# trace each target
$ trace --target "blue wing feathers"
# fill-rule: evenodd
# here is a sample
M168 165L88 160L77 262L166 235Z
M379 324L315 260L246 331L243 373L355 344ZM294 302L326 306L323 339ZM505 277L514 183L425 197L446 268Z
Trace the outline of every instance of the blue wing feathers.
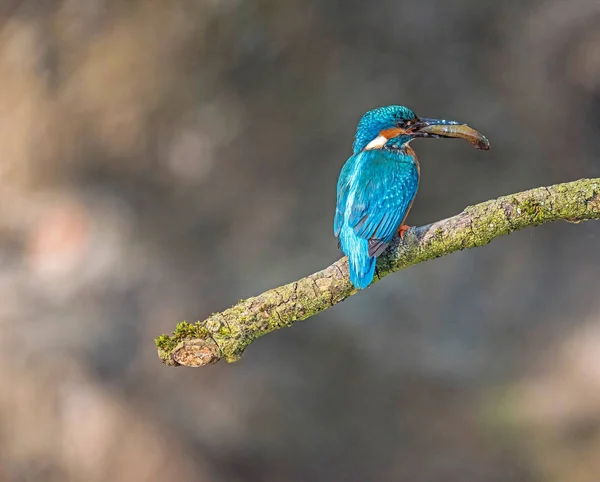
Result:
M334 221L334 233L335 237L339 237L339 236L343 221L343 213L337 209L336 210Z
M334 233L336 237L339 237L340 232L344 219L344 212L352 178L352 174L357 160L357 156L352 156L344 165L340 173L337 186L337 198L336 211L334 219Z
M337 202L334 223L334 233L338 238L343 252L348 256L351 280L357 288L362 289L370 284L374 275L376 257L383 252L399 228L417 191L419 176L418 169L412 157L405 153L376 150L362 151L351 157L342 168L337 188Z

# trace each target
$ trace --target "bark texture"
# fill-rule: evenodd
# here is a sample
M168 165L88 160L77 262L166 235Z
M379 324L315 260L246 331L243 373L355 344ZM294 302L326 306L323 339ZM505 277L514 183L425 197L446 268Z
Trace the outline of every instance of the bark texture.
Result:
M215 363L222 359L231 362L238 360L248 345L257 338L277 329L290 326L294 323L309 318L357 293L349 281L347 259L343 257L329 267L299 280L267 291L257 296L241 301L232 307L193 324L184 321L178 323L172 335L161 335L156 340L160 359L167 365L197 367ZM378 260L376 274L373 284L386 276L411 265L446 255L456 251L485 245L496 238L524 228L559 220L578 222L600 218L600 179L583 179L573 182L538 188L502 197L469 207L456 216L407 231L402 242L398 237Z

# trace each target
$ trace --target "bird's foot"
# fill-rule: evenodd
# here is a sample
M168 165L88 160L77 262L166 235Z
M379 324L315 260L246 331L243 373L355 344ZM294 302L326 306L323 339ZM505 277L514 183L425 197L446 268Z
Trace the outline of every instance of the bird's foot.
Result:
M404 225L401 225L398 231L401 240L404 240L404 237L407 230L411 229L412 226L407 225L403 224Z

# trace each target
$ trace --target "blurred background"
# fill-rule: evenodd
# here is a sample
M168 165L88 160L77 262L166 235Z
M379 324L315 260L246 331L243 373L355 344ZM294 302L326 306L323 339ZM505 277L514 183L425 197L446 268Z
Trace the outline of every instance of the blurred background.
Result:
M340 257L332 231L336 176L350 152L356 123L365 110L390 103L406 104L420 115L464 120L491 139L493 150L483 154L461 141L417 142L422 168L421 188L408 222L418 226L458 213L467 205L532 187L600 175L600 3L596 0L555 0L484 2L477 0L252 0L1 0L0 5L0 481L371 481L450 482L541 481L598 482L600 465L600 225L559 223L517 233L486 246L409 268L316 317L253 342L240 362L197 369L171 368L161 365L152 339L182 320L200 320L243 299L326 267Z

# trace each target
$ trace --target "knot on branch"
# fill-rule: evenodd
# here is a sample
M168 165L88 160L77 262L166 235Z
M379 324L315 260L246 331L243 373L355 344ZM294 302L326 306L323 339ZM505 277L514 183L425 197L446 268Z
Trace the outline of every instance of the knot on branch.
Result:
M215 363L221 359L223 354L212 333L220 334L225 334L220 322L212 318L210 318L203 322L198 322L191 324L185 321L178 323L172 335L161 335L156 340L159 356L165 365L174 366L184 366L197 367Z
M198 367L215 363L220 360L221 356L220 349L211 338L203 340L195 340L183 341L172 350L170 358L174 364L192 367Z

